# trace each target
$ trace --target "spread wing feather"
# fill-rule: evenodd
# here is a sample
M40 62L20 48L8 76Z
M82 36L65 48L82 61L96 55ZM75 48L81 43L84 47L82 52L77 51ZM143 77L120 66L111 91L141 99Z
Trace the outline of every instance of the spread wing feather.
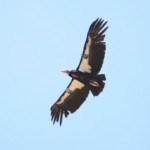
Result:
M105 22L101 19L96 19L91 25L88 32L86 41L84 47L84 48L80 62L78 67L77 68L78 71L89 73L93 75L97 74L100 70L102 66L105 54L105 50L106 48L104 40L105 35L104 34L108 27L105 27L106 23L107 25L107 21Z
M84 84L77 80L73 79L72 80L65 91L64 92L60 97L56 103L51 107L51 114L53 123L58 122L60 122L60 126L62 124L63 114L66 118L69 114L69 112L73 113L74 112L78 109L85 100L89 93L89 89Z

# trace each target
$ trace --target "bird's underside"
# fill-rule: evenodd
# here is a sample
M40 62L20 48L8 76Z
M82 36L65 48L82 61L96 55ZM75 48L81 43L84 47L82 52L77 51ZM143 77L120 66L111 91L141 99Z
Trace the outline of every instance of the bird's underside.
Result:
M66 89L60 97L54 104L51 108L51 114L53 123L58 122L59 122L61 126L62 122L63 116L67 117L69 114L75 112L82 104L86 99L89 93L90 90L94 96L98 96L103 89L105 84L104 81L106 79L104 74L98 74L102 66L105 54L105 50L106 48L104 40L105 34L104 34L108 27L105 27L105 26L107 22L105 22L101 19L96 19L91 25L89 29L84 47L80 62L76 70L69 71L67 70L63 71L63 72L68 74L72 79L70 83Z

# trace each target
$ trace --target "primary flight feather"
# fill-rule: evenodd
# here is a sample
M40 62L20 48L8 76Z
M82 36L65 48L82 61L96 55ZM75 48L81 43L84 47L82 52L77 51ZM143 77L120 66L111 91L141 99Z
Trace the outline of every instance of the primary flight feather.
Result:
M67 71L69 70L67 70L61 71L69 75L72 79L70 83L67 88L60 97L54 104L51 108L51 115L53 123L58 122L59 122L61 126L62 122L63 116L67 117L69 114L75 112L82 104L86 99L89 93L90 90L94 96L98 96L103 89L105 84L104 81L106 79L104 74L98 74L102 66L105 54L105 52L106 46L104 40L105 36L106 35L104 34L108 27L105 27L106 23L107 25L107 20L105 23L104 20L97 18L91 25L88 31L86 40L81 58L80 62L76 70Z

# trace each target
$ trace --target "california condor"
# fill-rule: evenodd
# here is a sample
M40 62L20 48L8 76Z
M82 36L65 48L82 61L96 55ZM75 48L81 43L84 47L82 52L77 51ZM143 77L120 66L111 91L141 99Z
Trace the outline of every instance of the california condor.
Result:
M105 36L106 35L104 34L108 27L105 27L106 23L107 25L107 20L105 23L103 19L101 19L97 18L91 25L87 34L87 36L83 51L79 65L76 70L67 71L69 70L67 70L61 71L69 75L72 79L66 90L64 92L51 108L51 120L54 122L52 123L59 122L61 126L62 123L63 115L66 117L71 113L75 112L81 105L86 99L90 91L92 92L93 96L98 96L103 89L105 84L104 81L106 79L104 74L98 74L102 66L105 54L105 50L106 48L104 40Z

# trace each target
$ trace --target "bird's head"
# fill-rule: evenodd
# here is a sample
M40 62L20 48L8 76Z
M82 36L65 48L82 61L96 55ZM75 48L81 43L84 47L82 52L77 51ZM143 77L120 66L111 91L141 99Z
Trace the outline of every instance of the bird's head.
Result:
M60 71L62 72L69 75L70 77L74 78L78 78L78 75L77 75L75 70L70 70L72 71L66 70L62 70L64 71Z
M61 72L65 73L69 75L70 71L68 70L62 70Z

